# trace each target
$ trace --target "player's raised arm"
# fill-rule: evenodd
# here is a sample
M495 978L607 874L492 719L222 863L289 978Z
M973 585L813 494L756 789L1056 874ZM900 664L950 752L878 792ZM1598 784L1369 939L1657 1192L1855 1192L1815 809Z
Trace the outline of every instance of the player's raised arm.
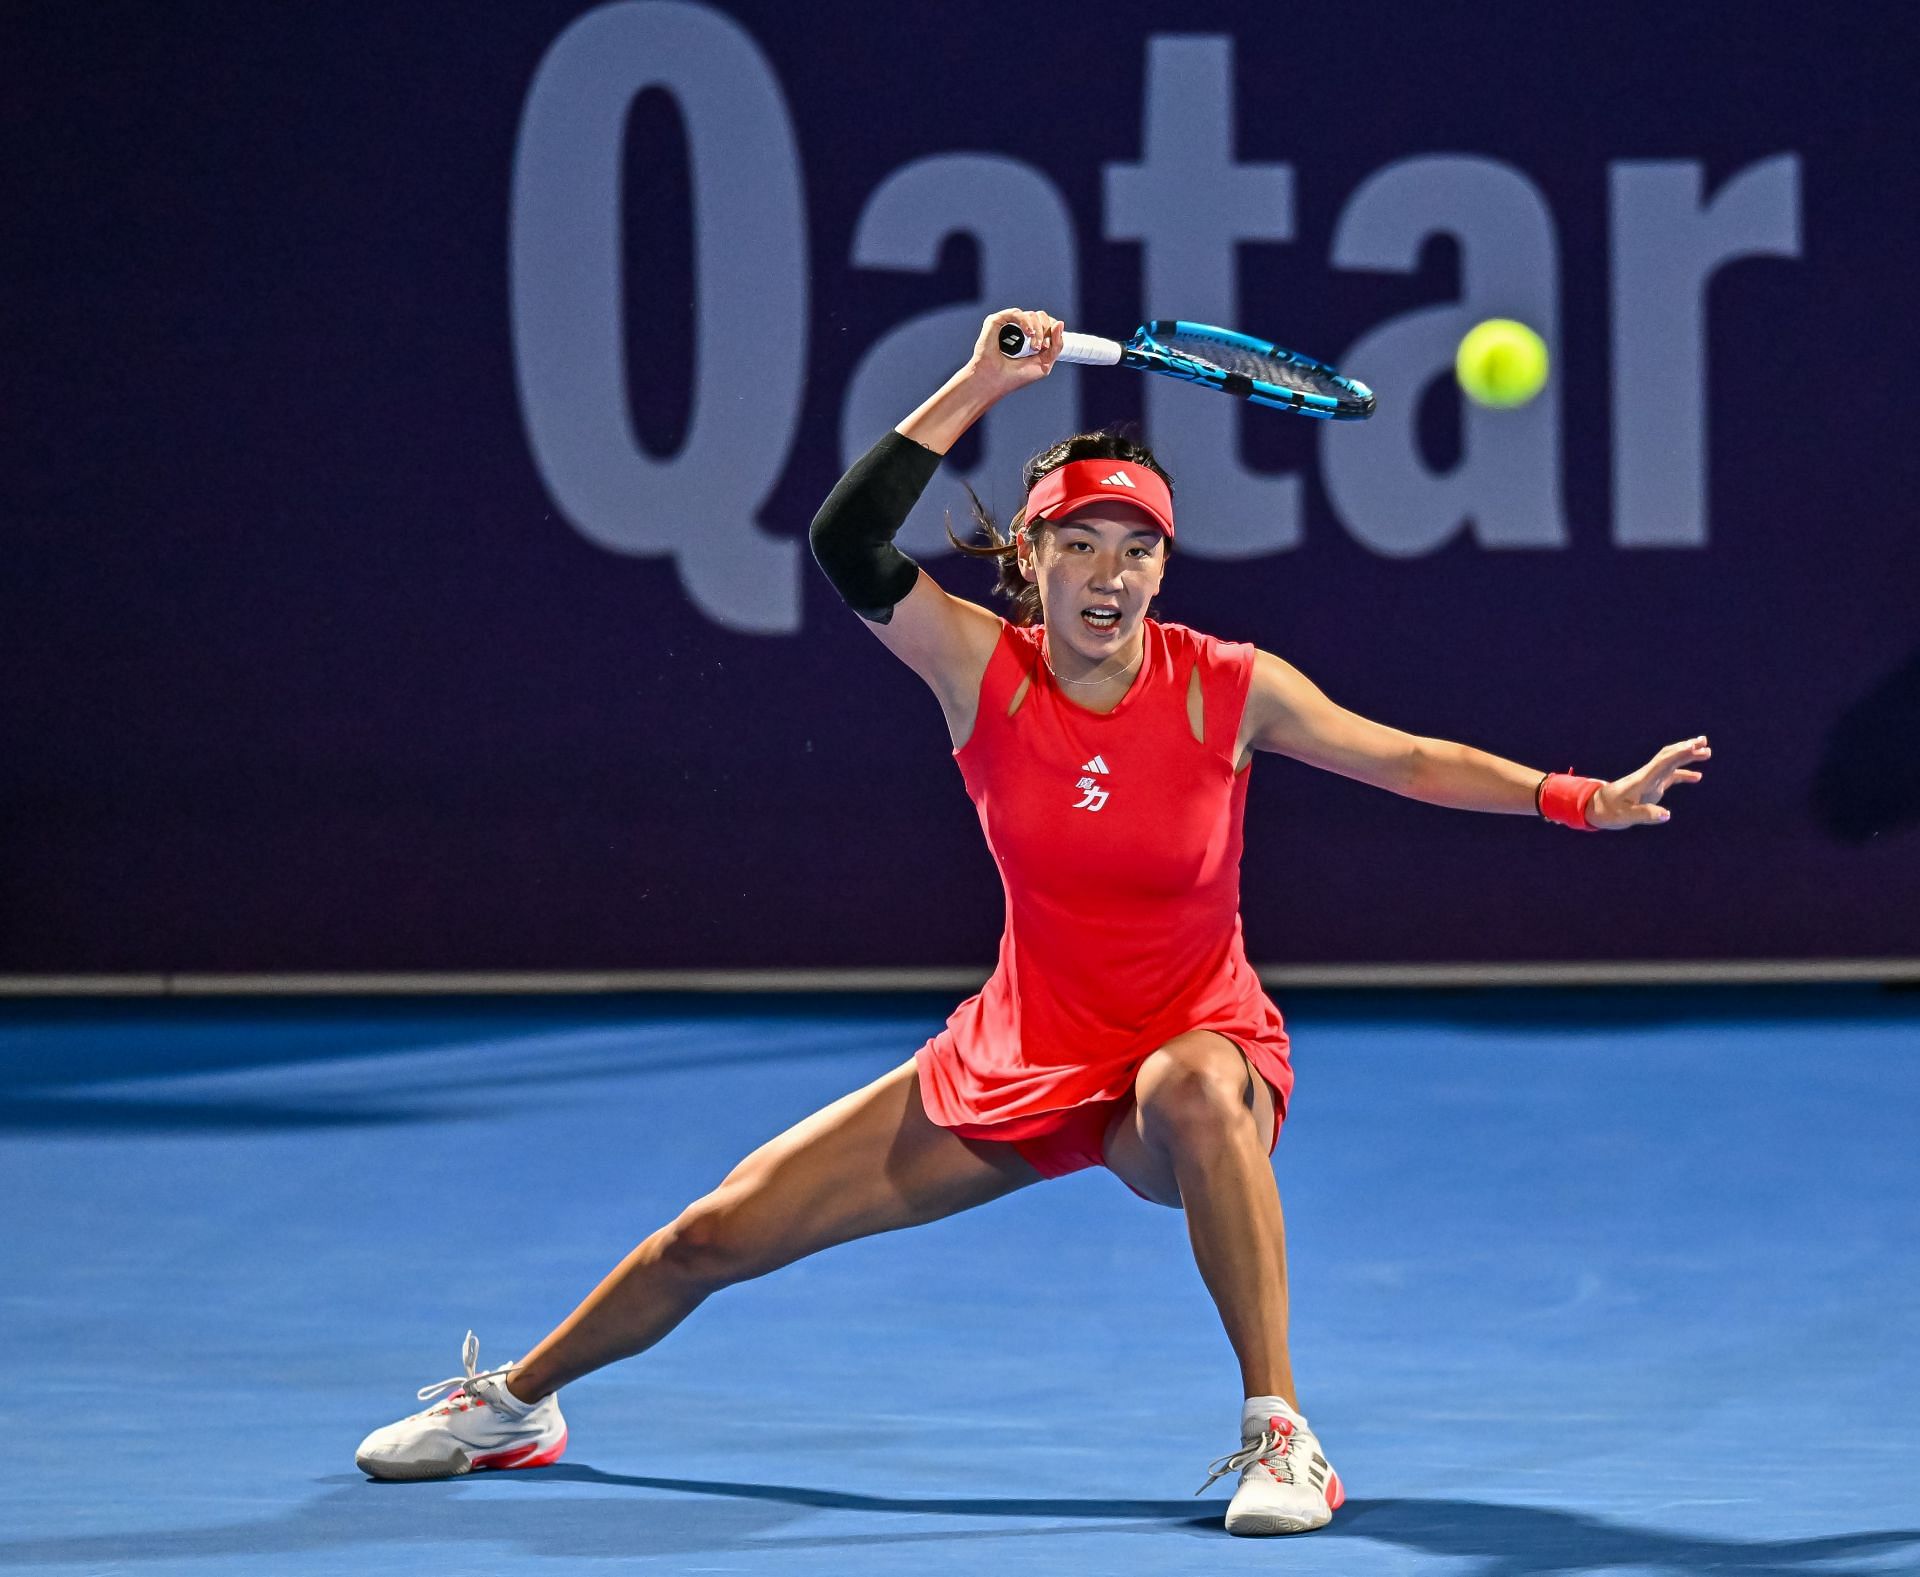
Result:
M932 686L954 722L954 702L969 712L1000 627L1000 619L979 605L947 594L892 540L949 449L998 399L1048 374L1056 359L1064 326L1044 312L1010 309L987 317L969 360L934 394L847 471L816 515L809 534L814 556L843 598L883 643ZM1043 350L1032 358L1015 361L999 353L996 335L1007 323L1018 323Z
M1460 743L1414 735L1369 720L1334 703L1293 666L1264 651L1258 653L1242 726L1244 747L1275 752L1433 805L1495 813L1543 815L1572 826L1604 831L1662 823L1671 815L1659 802L1671 785L1702 780L1694 765L1711 757L1706 735L1665 747L1638 771L1611 782L1540 771Z

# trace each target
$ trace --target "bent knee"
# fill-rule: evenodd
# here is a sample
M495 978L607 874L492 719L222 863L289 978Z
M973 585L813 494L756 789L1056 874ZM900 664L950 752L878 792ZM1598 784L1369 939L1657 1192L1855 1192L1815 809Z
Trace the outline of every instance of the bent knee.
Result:
M1136 1100L1145 1128L1151 1133L1217 1136L1254 1119L1248 1096L1248 1070L1242 1053L1224 1042L1177 1041L1154 1052L1143 1065L1135 1083Z
M660 1263L681 1279L693 1285L714 1288L751 1278L760 1273L765 1255L744 1222L738 1201L719 1191L692 1203L664 1229L660 1250Z

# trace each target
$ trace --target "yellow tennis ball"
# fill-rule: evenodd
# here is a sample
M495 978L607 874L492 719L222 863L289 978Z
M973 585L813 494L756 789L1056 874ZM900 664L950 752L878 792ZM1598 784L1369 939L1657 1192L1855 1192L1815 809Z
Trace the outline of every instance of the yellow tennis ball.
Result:
M1547 379L1549 359L1545 343L1533 329L1513 319L1491 319L1478 324L1462 340L1456 353L1455 370L1459 385L1468 396L1484 406L1510 408L1524 404L1537 394Z

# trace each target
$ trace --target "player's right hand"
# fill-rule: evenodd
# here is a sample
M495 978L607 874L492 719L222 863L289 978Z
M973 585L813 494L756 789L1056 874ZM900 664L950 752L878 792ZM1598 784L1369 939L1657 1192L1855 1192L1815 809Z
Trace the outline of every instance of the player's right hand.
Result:
M997 396L1049 375L1064 343L1065 324L1043 311L1024 309L1004 309L986 317L966 369L971 380L979 380ZM1033 356L1015 359L1003 355L998 345L999 330L1008 323L1018 324L1038 350Z

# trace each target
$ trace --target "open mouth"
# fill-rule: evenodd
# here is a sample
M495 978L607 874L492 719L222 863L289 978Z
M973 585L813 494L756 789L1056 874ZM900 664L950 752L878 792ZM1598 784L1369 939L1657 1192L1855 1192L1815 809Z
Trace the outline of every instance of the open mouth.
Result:
M1109 632L1117 628L1121 618L1120 609L1109 605L1083 609L1081 616L1083 623L1089 628L1097 632Z

